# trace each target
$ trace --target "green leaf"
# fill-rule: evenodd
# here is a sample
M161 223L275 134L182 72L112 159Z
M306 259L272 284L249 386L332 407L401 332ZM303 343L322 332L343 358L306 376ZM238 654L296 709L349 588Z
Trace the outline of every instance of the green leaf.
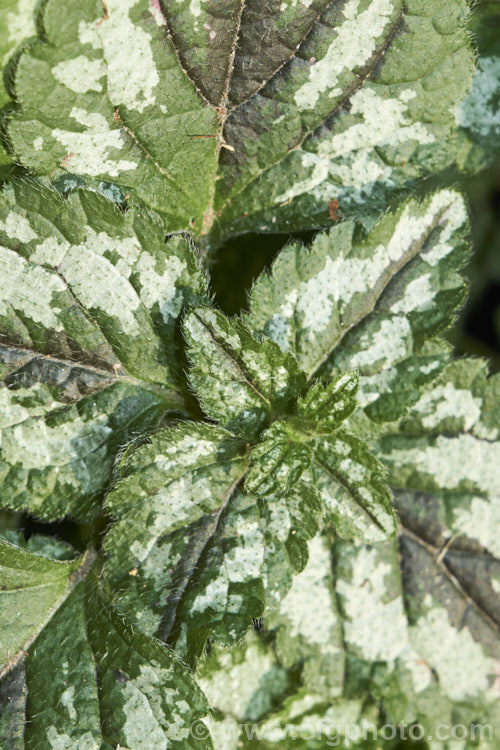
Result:
M38 634L42 630L53 613L67 596L74 584L71 580L81 561L67 562L54 561L42 556L30 553L0 539L0 575L3 616L1 625L0 652L1 676L6 668L10 669L22 658L24 649L31 644Z
M18 47L37 34L36 23L36 0L5 0L0 8L0 63L3 68L14 62L13 57L15 52ZM4 77L0 78L0 121L3 131L4 108L11 102L7 88L7 81L10 71L8 66ZM0 135L0 175L11 162L11 157Z
M247 462L240 442L218 426L187 424L154 434L148 443L121 458L123 476L108 497L107 508L116 521L105 539L107 580L116 594L117 604L133 618L142 630L159 636L176 647L182 656L192 662L200 655L209 636L224 644L234 643L291 583L293 572L302 569L307 559L306 540L317 532L320 513L316 499L307 491L294 493L288 498L278 495L263 499L242 494L238 487L247 470Z
M457 141L454 110L467 93L475 66L465 26L469 10L465 0L403 2L398 0L349 1L345 8L324 0L287 4L208 0L202 4L166 0L161 6L148 0L108 1L104 9L96 0L69 0L62 15L60 0L48 0L43 10L44 41L31 46L19 60L14 85L18 108L7 127L17 159L37 173L59 176L68 173L93 181L115 182L125 195L132 193L166 217L170 231L188 230L213 245L226 235L246 231L281 231L329 224L328 205L337 198L345 214L379 211L380 204L422 175L444 167L454 161Z
M273 341L255 339L243 323L237 319L230 321L221 312L208 308L199 308L189 313L184 322L184 330L189 348L188 353L192 364L189 374L190 381L206 414L217 421L243 439L252 439L274 417L291 413L305 384L305 378L292 355L283 353Z
M467 229L467 212L461 195L444 189L420 202L410 201L384 217L366 237L353 223L345 223L315 238L310 250L296 244L288 245L274 262L271 274L259 276L251 295L251 311L246 321L256 333L263 333L294 354L309 379L318 373L327 378L335 368L360 369L360 385L358 399L373 419L385 421L398 417L418 394L420 385L436 376L448 358L450 347L432 338L450 324L464 296L465 285L460 271L468 256L465 236Z
M208 735L201 742L191 737L190 728L193 721L206 713L206 703L185 666L165 647L139 633L110 607L99 588L97 575L94 570L86 580L73 584L72 589L31 645L24 664L4 678L2 693L8 696L4 703L0 702L0 738L3 743L15 737L17 747L28 750L44 747L83 747L93 750L119 745L135 750L146 746L154 750L165 748L212 748ZM21 583L36 570L43 576L43 566L69 566L16 550L16 554L25 556L16 575ZM14 605L23 609L26 618L33 610L33 603L25 598ZM24 721L24 737L16 730L22 712ZM23 695L27 691L30 700L23 706ZM54 654L58 658L58 669L54 670ZM42 596L39 583L35 596ZM82 569L80 579L86 574Z
M0 373L5 387L0 392L2 407L0 472L3 482L3 505L17 509L29 508L32 513L48 519L60 518L69 513L81 519L96 516L98 495L109 481L114 453L135 431L153 428L166 410L186 408L178 387L181 380L180 339L176 324L185 306L204 299L207 284L187 240L174 236L166 242L163 221L139 205L124 212L96 193L78 190L64 200L56 192L31 181L5 189L0 202L0 264L4 281L0 295Z
M8 680L0 680L0 738L10 750L24 750L24 731L26 700L25 674L22 665L13 669Z
M332 378L326 387L321 383L316 383L311 386L304 397L298 401L298 414L303 417L304 421L310 421L311 425L320 431L329 429L335 430L354 412L358 405L357 396L359 381L358 374L354 372L344 373L338 371Z
M286 421L276 421L264 433L250 455L250 468L246 481L246 489L260 497L270 494L288 494L301 481L301 492L306 490L322 503L328 521L333 523L338 534L376 540L395 533L395 523L391 494L385 480L385 471L377 459L373 457L367 444L338 426L354 411L356 404L357 376L350 374L336 376L329 385L315 384L298 404L299 415Z
M65 542L53 537L49 537L38 534L33 534L26 540L23 532L6 529L0 532L0 538L5 541L34 553L46 556L56 560L65 561L69 561L75 559L76 553L69 543Z
M306 4L293 4L281 7L237 0L228 0L221 9L215 2L204 2L196 12L187 0L166 0L163 6L184 68L189 71L195 82L212 104L217 105L226 92L232 106L243 103L263 87L264 83L271 77L289 60L294 50L305 38L329 4L329 0L312 0ZM233 69L229 70L230 58L227 51L235 51ZM263 41L261 36L264 31L266 44L262 55L257 52Z

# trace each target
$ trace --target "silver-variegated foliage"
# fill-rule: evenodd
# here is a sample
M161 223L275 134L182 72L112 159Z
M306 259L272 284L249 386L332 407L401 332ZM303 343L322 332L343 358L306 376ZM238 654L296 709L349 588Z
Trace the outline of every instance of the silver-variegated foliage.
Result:
M163 220L139 205L123 212L102 196L90 191L75 191L65 200L54 191L34 182L23 182L5 189L0 199L0 372L4 388L0 389L1 413L0 471L4 507L28 510L41 518L54 519L69 514L82 518L95 516L99 509L99 498L110 479L114 455L122 443L138 431L152 429L167 410L185 410L184 398L178 389L181 371L176 323L185 306L205 299L206 281L188 241L178 236L166 241Z
M328 224L328 204L336 198L345 214L372 214L390 197L422 175L454 161L457 137L456 110L469 89L475 64L466 28L469 12L466 0L430 1L366 0L261 3L255 0L189 2L185 0L109 0L102 5L94 0L69 0L60 11L60 0L49 0L41 9L42 40L30 45L17 62L12 88L17 107L8 124L8 138L16 160L39 173L60 176L70 173L88 182L108 181L120 187L122 197L132 193L165 216L170 230L188 230L212 245L228 234L257 229L271 231Z
M306 380L293 355L284 353L276 343L270 340L259 342L239 320L231 321L218 311L209 308L192 310L184 322L184 329L191 366L189 374L190 381L206 414L241 437L251 439L273 420L293 413L299 395L305 387Z
M500 37L499 33L500 17L500 9L497 0L483 0L478 2L471 20L470 27L476 42L479 54L477 65L472 84L466 97L456 110L456 120L462 131L463 140L458 159L460 166L468 170L475 171L493 164L499 158L500 115L498 109L498 99L500 91Z
M142 630L159 636L175 647L182 656L192 662L200 655L209 636L227 645L239 640L255 619L277 603L290 585L294 572L302 570L307 558L307 540L317 532L321 517L320 506L315 493L307 486L299 487L287 496L277 493L264 497L245 494L240 487L248 469L247 449L244 443L219 426L186 424L152 435L147 444L120 459L122 477L108 497L107 509L116 521L104 542L108 558L105 570L108 582L115 593L117 605L131 615Z
M420 202L410 201L383 217L368 235L361 234L358 225L346 222L316 237L310 249L295 243L288 245L278 256L269 275L263 274L255 283L250 300L251 309L246 322L253 330L275 340L283 350L293 352L309 379L318 375L327 379L336 368L360 370L359 401L373 419L385 421L398 417L417 397L422 384L435 377L449 358L449 347L437 335L450 324L465 295L463 267L468 257L467 237L468 223L467 210L462 196L453 191L443 190Z
M436 546L421 534L423 517L412 503L414 526L403 528L398 545L387 541L372 545L359 545L317 536L309 542L309 562L295 580L276 613L266 621L267 627L227 654L218 648L200 668L200 682L215 712L209 723L213 738L226 748L309 749L320 747L391 748L390 736L433 738L429 746L437 750L449 750L442 727L461 727L462 747L471 750L482 736L481 748L493 748L500 715L498 704L498 672L500 661L497 632L500 621L498 608L494 617L467 594L465 575L452 572L454 566L480 564L483 572L483 553L475 547L472 537L455 550Z
M3 132L5 121L12 107L12 102L9 93L9 84L12 80L13 70L17 60L19 50L31 39L35 38L37 34L37 0L5 0L0 7L0 68L4 69L4 74L0 79L0 127ZM12 154L4 139L0 137L0 179L7 175L12 162Z
M150 748L213 748L209 738L199 740L191 734L191 724L206 713L205 699L182 663L169 649L136 630L120 615L116 613L103 595L95 568L90 570L92 555L70 563L56 561L0 541L0 585L2 596L9 600L0 615L3 682L0 691L0 741L2 748L13 750L20 748L82 748L96 750L105 747L110 736L122 747L131 750L141 750L145 745ZM55 657L58 661L58 669L54 670Z
M0 11L0 53L5 70L0 95L0 167L11 163L31 177L6 188L0 197L0 473L3 507L49 520L71 516L84 522L99 551L80 555L60 542L7 530L0 541L0 652L0 746L13 750L185 749L312 750L329 745L392 750L394 743L378 733L384 724L420 724L433 750L458 750L435 736L437 725L499 726L500 526L500 381L479 361L450 361L450 346L441 338L465 296L467 208L454 189L402 202L376 221L375 216L414 186L417 178L456 162L474 167L487 161L484 146L498 130L495 3L483 2L475 26L482 54L475 76L467 0L227 0L50 0L6 0ZM248 314L231 321L213 307L190 236L212 249L231 233L317 228L348 217L304 247L290 243L253 287ZM465 739L459 750L490 749L489 743Z

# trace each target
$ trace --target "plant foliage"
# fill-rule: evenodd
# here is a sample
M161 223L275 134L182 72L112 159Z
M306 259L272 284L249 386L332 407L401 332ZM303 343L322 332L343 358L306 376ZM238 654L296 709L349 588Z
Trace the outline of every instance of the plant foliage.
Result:
M500 382L480 359L455 359L444 337L466 296L465 267L469 259L467 205L455 188L425 191L423 179L453 165L476 170L493 158L486 144L498 128L498 40L488 31L500 17L494 3L482 3L473 16L465 0L271 0L67 0L8 0L0 11L0 52L3 61L1 166L6 180L0 196L0 470L3 510L15 520L21 512L45 523L69 518L85 529L84 551L47 536L5 532L0 541L1 636L0 745L8 750L166 750L170 748L316 749L335 736L342 747L394 748L386 739L352 741L351 729L419 723L433 739L439 724L498 725L500 533ZM223 239L245 232L278 232L319 229L309 247L292 240L254 282L245 312L231 319L215 306L210 290L210 266ZM432 739L431 750L453 750L449 742ZM476 64L470 30L475 32L481 54ZM466 739L460 750L480 746Z

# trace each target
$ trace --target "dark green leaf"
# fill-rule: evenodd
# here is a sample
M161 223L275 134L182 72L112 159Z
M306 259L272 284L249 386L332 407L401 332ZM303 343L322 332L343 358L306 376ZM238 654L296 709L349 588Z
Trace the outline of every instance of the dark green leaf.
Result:
M78 568L78 563L55 562L0 542L2 565L0 570L2 595L8 592L12 600L3 614L2 633L3 679L0 690L0 739L3 748L29 750L69 747L102 750L120 745L135 750L148 746L152 750L164 750L168 748L212 748L210 737L200 741L192 736L190 729L193 721L207 712L206 702L185 666L164 646L138 632L111 608L101 592L96 571L87 574L91 556ZM18 612L14 630L4 619L11 617L11 611ZM22 641L22 649L18 657L13 652ZM18 665L20 656L25 656L24 663Z
M454 110L467 93L475 65L465 27L469 12L465 0L428 0L370 0L360 7L359 0L348 0L345 6L324 0L302 3L207 0L203 3L187 1L108 0L105 7L95 0L68 0L62 14L60 0L48 0L43 9L44 41L30 46L18 63L14 85L18 108L7 129L17 158L38 173L60 176L69 173L96 183L103 181L119 184L123 194L133 193L165 216L170 230L189 230L209 244L216 244L222 236L251 230L278 231L329 224L328 204L335 198L347 215L377 211L387 198L422 175L452 163L457 144Z

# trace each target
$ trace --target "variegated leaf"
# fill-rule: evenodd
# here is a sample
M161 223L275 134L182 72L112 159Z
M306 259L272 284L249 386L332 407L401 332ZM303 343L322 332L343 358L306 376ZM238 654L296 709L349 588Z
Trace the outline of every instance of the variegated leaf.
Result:
M326 386L319 382L312 385L303 398L299 399L297 412L310 427L319 431L335 430L355 411L358 405L357 396L359 384L358 374L355 372L339 373L333 373L329 382Z
M317 695L320 703L327 696L334 700L344 694L345 654L344 650L342 620L339 613L334 586L330 543L325 537L318 535L308 543L309 560L303 571L295 577L292 586L280 603L278 610L266 621L267 627L276 632L275 649L280 663L292 671L301 665L301 682L309 695Z
M487 367L479 360L463 359L451 363L433 384L426 387L405 418L387 427L374 450L388 469L388 480L395 493L401 525L400 556L386 544L372 549L350 547L339 542L338 589L344 600L344 616L349 618L354 645L363 652L362 659L367 664L382 660L390 666L391 676L378 677L378 692L397 722L418 715L429 730L442 720L471 722L472 711L478 712L485 724L498 721L498 689L495 681L499 666L498 629L500 622L498 587L500 549L498 542L500 485L498 479L499 450L498 432L499 376L488 377ZM397 582L398 559L401 564L402 584ZM359 685L364 679L364 667L360 670ZM473 676L466 665L475 663ZM398 592L403 590L405 608ZM349 585L347 570L353 571Z
M16 61L15 51L24 43L37 35L36 21L38 0L5 0L0 7L0 66L6 71L0 80L0 126L3 130L4 119L10 109L9 105L11 101L7 89L8 82L12 75L12 68ZM3 177L11 163L11 155L3 138L0 138L0 177Z
M251 454L251 467L245 483L247 490L263 496L280 492L286 494L293 490L305 472L310 470L314 456L312 447L307 437L296 424L284 422L275 422L269 429L265 431Z
M488 377L488 367L480 360L463 359L453 362L431 386L422 392L420 399L398 427L394 426L377 444L378 455L388 468L390 482L396 492L402 523L434 549L449 575L459 580L463 589L498 623L500 609L496 580L500 575L498 532L500 521L500 491L498 426L500 383L499 375ZM389 434L398 428L398 436Z
M418 722L431 737L440 724L462 724L498 722L498 692L496 681L500 652L495 624L482 609L474 604L442 561L445 555L405 528L402 533L399 552L392 543L358 547L339 542L336 546L335 562L336 585L343 622L344 642L350 665L349 679L351 692L363 689L369 682L372 695L383 702L387 719L395 724Z
M206 414L235 433L239 438L252 439L274 418L293 413L298 398L305 386L305 376L300 370L293 355L283 353L277 344L271 340L258 341L240 320L229 321L221 312L208 308L198 308L189 313L184 323L184 330L188 345L188 352L191 363L189 377Z
M456 120L463 130L463 143L458 161L461 167L470 170L477 170L493 164L498 158L500 151L498 144L500 133L500 116L498 110L498 100L500 96L500 9L497 0L482 0L476 4L470 23L470 28L474 36L479 52L476 71L469 91L466 98L456 109Z
M2 405L0 459L4 506L29 510L41 517L55 519L71 514L80 518L96 516L98 496L109 481L114 454L119 446L138 430L151 429L167 409L185 410L184 398L177 388L180 379L179 344L176 323L185 305L205 299L206 282L187 240L175 236L166 243L162 220L139 206L124 213L103 197L89 191L77 191L64 200L56 192L36 183L23 182L5 190L0 201L0 262L3 284L0 293L0 371L4 387L0 392Z
M498 523L498 509L500 501L500 443L498 439L498 397L500 385L498 375L487 379L487 368L481 361L464 359L453 362L433 384L422 392L419 400L400 425L389 425L386 433L377 442L375 451L388 469L390 483L395 488L419 491L442 492L449 496L457 518L463 513L464 526L468 508L471 513L477 505L478 517L491 517L490 527L493 531ZM493 550L498 554L500 547Z
M313 442L314 460L312 466L312 481L319 494L327 516L340 536L376 541L389 536L393 536L395 531L395 519L392 504L392 495L388 486L386 474L380 462L373 456L366 443L353 435L343 430L338 430L332 434L319 435Z
M105 546L109 558L106 567L107 578L116 593L117 602L146 632L157 635L174 646L182 656L192 662L200 655L209 636L225 644L236 642L258 617L289 587L293 572L302 569L307 559L307 539L316 534L320 515L316 498L306 489L287 498L277 495L261 500L243 494L237 489L247 470L244 446L219 427L186 423L172 430L156 433L147 444L122 457L123 477L109 495L106 507L117 521L106 537Z
M215 747L233 750L242 747L248 732L258 728L257 722L274 711L290 691L294 689L294 675L280 664L269 644L269 640L263 641L256 633L250 631L242 642L230 649L212 647L210 655L201 663L197 673L198 682L203 690L212 709L212 713L207 720Z
M108 0L105 6L94 0L70 0L61 14L60 0L48 0L43 9L44 39L24 53L18 63L14 86L18 109L7 128L17 158L40 174L75 174L89 181L110 181L120 186L123 196L133 192L166 217L170 230L189 230L212 246L227 234L253 230L275 231L329 223L328 206L336 198L346 214L378 210L382 201L423 174L448 164L455 158L455 109L467 93L473 73L473 57L465 28L468 12L466 0L407 2L400 0L350 0L344 5L324 0L288 3L242 0L194 2L171 0Z
M154 555L160 561L162 554L157 548L170 535L180 529L180 542L186 534L185 529L209 517L215 529L221 513L246 469L245 451L229 432L215 426L192 423L183 423L176 427L156 432L141 446L137 447L132 443L120 457L118 480L106 500L107 509L116 522L106 537L105 548L111 557L107 570L113 580L121 578L137 566L141 566L143 575L148 580L155 572L157 564L148 564L149 556ZM160 567L165 570L174 568L176 563L167 565L170 553L173 561L177 555L168 542L164 548L165 562ZM158 583L167 586L168 582L160 577Z
M263 434L262 438L250 455L251 465L246 482L246 489L260 497L271 495L286 495L301 482L299 492L306 489L320 501L328 523L333 523L338 535L365 539L376 540L395 534L395 520L392 505L392 495L387 485L384 467L371 453L366 443L343 429L331 430L328 425L321 430L321 424L316 428L298 420L293 422L276 422Z
M259 708L258 693L240 709L237 699L231 712L227 683L234 668L228 659L216 665L209 660L202 669L204 683L218 720L210 722L215 736L232 738L231 748L315 748L331 746L391 748L386 733L398 727L408 729L411 724L440 750L450 747L442 739L443 727L463 726L468 739L462 746L468 750L478 745L472 740L484 733L484 749L494 747L494 733L499 721L497 680L499 651L495 624L484 609L461 588L461 581L452 574L438 548L405 526L401 533L399 554L394 541L361 546L338 540L332 546L318 537L309 543L309 563L293 584L274 616L265 620L269 629L260 631L261 644L268 647L267 661L261 645L258 663L287 667L289 677L300 674L299 686L281 706L250 725L247 721ZM413 503L414 519L425 529L425 522ZM475 551L463 549L460 554L465 558ZM246 666L241 663L239 676Z
M375 420L389 420L399 416L418 395L419 386L436 376L449 357L449 346L432 338L449 325L464 296L465 286L461 270L467 258L467 213L462 196L444 189L421 202L411 201L384 217L366 237L352 223L344 223L327 233L318 235L309 250L295 243L286 247L275 261L271 275L263 275L257 281L251 294L251 311L246 321L255 331L264 333L286 350L292 351L310 379L317 372L327 377L334 367L360 370L359 402Z
M325 747L338 747L356 750L381 750L390 750L389 743L375 743L380 722L375 705L363 706L363 701L359 698L336 701L326 701L320 697L308 695L303 688L286 699L280 709L264 718L260 723L238 723L235 743L224 745L230 750L241 748L248 750L318 750ZM234 737L234 724L228 718L223 721L209 723L214 735ZM365 734L370 744L362 739Z
M169 634L169 640L182 657L193 663L202 652L208 637L223 645L229 646L239 641L251 625L253 621L275 609L292 584L294 575L302 570L307 561L308 553L307 540L316 534L321 519L320 508L315 495L306 487L299 485L296 490L285 497L279 494L257 499L239 492L235 494L218 534L207 547L203 562L187 589L179 607L177 619Z
M362 704L360 700L340 700L343 692L344 659L341 620L338 615L333 584L329 543L319 535L309 541L309 560L303 571L295 577L292 586L271 617L265 618L260 634L249 633L243 642L229 651L215 648L198 669L199 681L214 712L209 724L214 741L218 739L221 747L236 750L240 748L304 748L327 746L325 742L343 734L348 726L354 727L360 719ZM319 744L307 744L314 740Z
M185 666L167 648L138 632L110 607L99 588L97 574L93 570L86 579L90 557L74 574L74 578L64 590L60 570L69 572L75 564L55 562L2 543L2 588L12 589L13 607L19 610L18 620L26 627L16 632L16 640L27 637L23 664L7 660L0 688L0 740L4 748L82 748L96 750L106 746L110 737L131 750L141 750L146 742L149 748L213 748L207 732L201 740L192 736L190 730L193 721L206 713L206 702ZM47 593L57 584L61 588L42 626L38 625L35 614L40 606L40 586L48 586ZM29 588L38 588L37 598L30 597ZM4 621L2 629L8 640L10 632ZM56 653L61 667L55 672L54 661ZM33 632L30 638L25 631L28 624Z

